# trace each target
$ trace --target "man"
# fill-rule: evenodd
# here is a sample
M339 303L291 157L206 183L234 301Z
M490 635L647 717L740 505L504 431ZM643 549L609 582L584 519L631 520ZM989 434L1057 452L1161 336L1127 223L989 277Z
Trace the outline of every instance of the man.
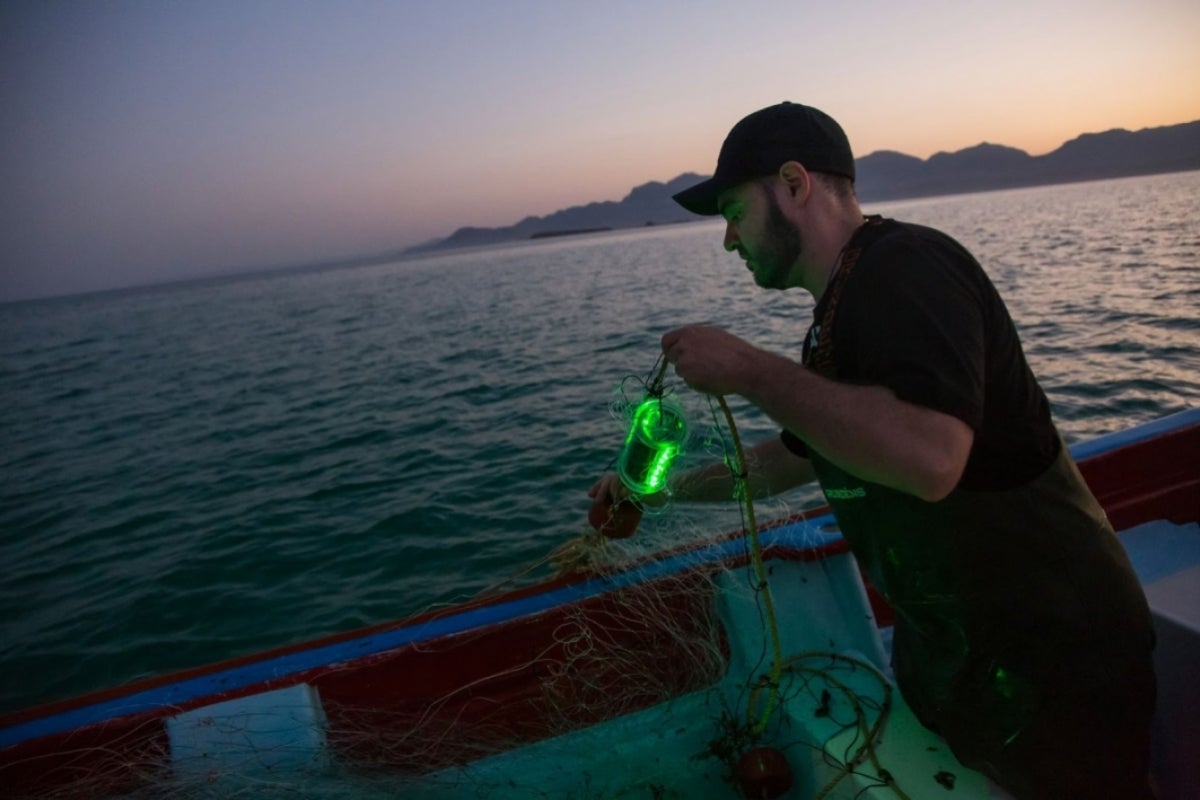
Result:
M845 134L833 119L811 107L786 102L754 113L739 122L724 141L713 177L674 196L678 203L697 214L725 216L725 248L740 255L760 287L808 290L817 302L800 361L763 350L719 328L693 326L670 331L662 339L663 352L684 381L702 393L743 396L781 425L783 434L749 449L749 490L759 497L817 478L861 567L896 611L893 663L901 693L922 722L942 735L963 764L980 770L1018 798L1151 798L1148 737L1154 700L1153 633L1146 601L1128 560L1052 425L1048 402L1030 370L1006 307L979 264L960 244L934 229L862 215L854 191L855 163ZM678 476L671 483L676 500L730 499L734 479L716 463ZM590 493L604 502L627 495L608 475Z

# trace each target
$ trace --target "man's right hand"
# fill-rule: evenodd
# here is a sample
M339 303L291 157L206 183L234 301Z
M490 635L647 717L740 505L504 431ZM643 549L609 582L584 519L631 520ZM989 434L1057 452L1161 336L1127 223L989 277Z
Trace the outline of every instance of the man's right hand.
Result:
M668 491L647 495L634 495L630 489L622 482L616 473L606 473L589 489L588 496L608 505L614 505L623 501L633 499L642 507L657 508L666 504L669 498Z
M594 499L588 515L589 525L608 538L626 538L634 534L641 520L643 507L647 498L636 496L622 483L616 474L608 473L601 477L591 488L587 494ZM656 495L651 498L662 497L662 495Z

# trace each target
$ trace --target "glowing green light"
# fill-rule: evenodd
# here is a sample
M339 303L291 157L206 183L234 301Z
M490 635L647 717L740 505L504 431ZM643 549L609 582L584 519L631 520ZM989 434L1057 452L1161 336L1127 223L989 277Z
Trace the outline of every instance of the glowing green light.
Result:
M624 484L634 493L640 495L654 494L666 488L668 473L672 463L679 453L686 434L686 426L682 413L659 397L649 397L640 403L634 412L629 432L617 463L617 473Z
M1012 676L1003 667L997 667L994 672L993 679L993 685L997 692L1006 698L1011 699L1015 692Z

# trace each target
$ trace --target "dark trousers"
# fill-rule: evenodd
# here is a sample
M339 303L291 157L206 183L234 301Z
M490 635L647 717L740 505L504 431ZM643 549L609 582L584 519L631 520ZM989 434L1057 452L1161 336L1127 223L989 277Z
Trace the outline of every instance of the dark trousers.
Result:
M989 753L965 753L959 756L965 765L982 772L1019 800L1154 800L1156 796L1150 776L1150 733L1155 701L1156 684L1152 661L1148 658L1101 686L1085 689L1064 687L1044 697L1034 717L1015 739ZM944 734L953 747L955 731L945 730Z

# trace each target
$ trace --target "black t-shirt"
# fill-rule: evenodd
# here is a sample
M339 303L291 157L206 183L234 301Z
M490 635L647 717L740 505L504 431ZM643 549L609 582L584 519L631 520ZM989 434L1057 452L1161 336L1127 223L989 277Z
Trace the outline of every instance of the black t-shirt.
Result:
M853 237L846 250L860 250L851 270L836 274L814 311L814 324L807 340L806 351L818 340L816 333L827 318L831 301L836 303L829 340L837 381L890 387L901 400L956 416L972 428L976 437L959 487L975 491L1014 488L1035 478L1055 460L1061 444L1050 417L1048 401L1028 366L1016 330L1002 299L980 265L962 245L935 229L873 217ZM808 456L802 440L785 430L783 440L794 453Z
M1024 761L1054 761L1044 746L1004 749L1026 730L1055 730L1065 721L1078 739L1078 708L1060 701L1067 693L1124 691L1124 677L1136 664L1142 675L1155 637L1144 595L1125 553L1050 422L1048 404L1025 362L1017 334L999 296L976 261L953 239L927 228L872 217L854 234L818 307L804 349L804 365L834 380L889 387L903 400L959 417L975 431L975 441L960 486L935 503L855 476L813 449L811 462L843 534L864 573L894 609L893 667L903 698L925 725L941 732L963 764L990 762L1003 750L1005 769L1025 773ZM1138 713L1149 716L1145 695L1137 699ZM794 435L783 434L788 446L804 446Z

